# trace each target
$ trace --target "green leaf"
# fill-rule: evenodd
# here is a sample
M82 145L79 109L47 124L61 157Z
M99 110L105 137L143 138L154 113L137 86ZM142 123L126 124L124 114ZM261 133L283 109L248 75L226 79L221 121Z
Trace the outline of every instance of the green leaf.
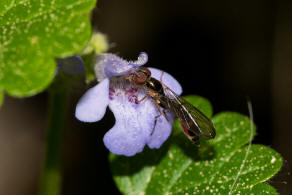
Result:
M213 111L211 103L206 99L200 96L192 95L187 95L189 96L184 96L185 101L186 100L193 105L197 106L195 107L197 108L208 117L211 118L211 117L213 113Z
M96 33L93 33L91 38L90 40L84 49L81 54L81 56L84 62L85 66L85 71L86 83L89 83L97 79L96 76L94 68L96 57L99 54L107 52L107 51L109 48L109 44L107 38L104 34L98 32L94 32Z
M259 145L251 145L246 160L244 160L248 148L247 144L255 133L255 127L246 116L232 112L222 112L211 118L216 128L216 138L208 141L202 140L200 146L198 147L191 143L181 132L176 132L181 129L177 122L174 126L174 132L169 140L158 150L144 149L144 152L133 157L126 157L110 154L111 169L116 183L121 192L125 194L228 194L231 189L234 194L240 193L243 194L276 194L275 189L267 184L261 184L270 178L278 172L282 165L282 160L280 155L273 150L265 146ZM209 102L203 98L196 96L188 96L187 99L208 116L213 112Z
M262 195L266 195L264 194L271 195L276 195L278 194L276 190L271 186L267 184L263 183L259 183L261 184L258 184L254 186L249 189L245 189L244 191L240 190L234 191L233 195L234 194L243 194L243 193L247 194L251 194L258 195L256 194Z
M109 44L106 35L99 32L94 32L92 35L90 40L87 45L84 49L81 54L83 55L85 54L89 54L93 52L94 54L98 54L106 52L109 48Z
M4 97L2 96L4 96L2 91L0 91L0 108L2 106Z
M95 6L96 0L70 0L66 1L58 0L54 1L44 0L46 1L37 0L11 1L1 1L0 6L0 88L2 88L9 94L13 96L20 97L31 96L45 89L50 83L54 77L56 70L56 64L54 58L59 57L63 57L80 52L86 44L90 38L91 32L91 27L89 19L89 11Z
M84 62L85 68L85 75L86 83L88 84L96 79L96 77L94 69L94 63L96 55L93 51L91 53L85 54L84 54L81 56Z

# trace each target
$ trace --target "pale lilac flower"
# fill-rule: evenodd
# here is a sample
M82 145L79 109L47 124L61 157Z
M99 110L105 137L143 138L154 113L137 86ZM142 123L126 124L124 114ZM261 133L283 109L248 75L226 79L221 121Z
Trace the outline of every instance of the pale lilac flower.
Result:
M132 156L142 151L146 143L149 148L159 148L170 135L174 119L174 115L166 109L167 119L162 115L158 118L153 135L150 135L154 126L155 116L159 115L159 112L149 97L141 102L137 102L145 96L145 90L132 88L128 81L123 77L126 73L135 67L146 64L148 58L146 53L141 53L137 61L126 61L113 54L100 54L96 60L95 69L99 84L87 91L77 104L75 116L80 120L86 122L95 122L102 119L108 106L114 114L116 120L114 125L105 135L103 139L105 145L111 152L119 155ZM162 82L178 94L182 94L182 89L179 83L168 73L163 73ZM149 68L152 74L151 76L159 80L163 71L153 68Z

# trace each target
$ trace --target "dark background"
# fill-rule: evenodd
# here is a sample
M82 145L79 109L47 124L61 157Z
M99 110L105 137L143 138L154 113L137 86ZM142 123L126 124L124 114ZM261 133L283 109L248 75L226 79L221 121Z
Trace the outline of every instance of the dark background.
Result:
M292 160L291 140L292 92L292 57L291 53L292 47L292 2L280 0L257 0L221 1L209 0L205 1L179 0L160 1L156 0L100 0L94 11L92 20L94 29L106 34L112 46L109 50L125 58L135 60L141 51L146 51L149 56L149 65L166 71L174 76L182 84L184 91L184 95L195 94L205 97L211 101L215 113L227 110L235 111L248 115L247 104L247 95L251 100L253 105L254 119L257 126L257 135L253 142L267 145L275 149L283 155L284 163L282 170L269 183L276 187L281 194L292 194L290 167ZM44 148L44 143L46 119L47 93L26 99L14 99L7 97L0 113L0 194L12 195L23 194L36 194ZM102 140L103 135L114 123L112 114L108 112L103 120L97 123L85 124L78 121L74 118L74 107L86 89L84 82L81 78L73 87L70 110L63 140L63 167L64 179L63 194L100 194L119 193L111 178L107 160L108 151L104 147Z

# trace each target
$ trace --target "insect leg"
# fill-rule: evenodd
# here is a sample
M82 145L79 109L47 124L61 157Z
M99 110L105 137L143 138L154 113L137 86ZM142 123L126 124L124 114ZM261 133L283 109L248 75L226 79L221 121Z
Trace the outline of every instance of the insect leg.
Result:
M167 121L169 122L168 117L167 119L167 115L164 108L163 110L163 114Z
M143 101L143 99L144 101L147 96L148 95L146 95L140 100L138 100L139 103Z
M162 114L160 111L160 114L156 116L155 117L154 125L152 131L150 135L152 135L154 132L158 118L163 114L167 121L169 121L166 114L165 110L163 108Z
M153 134L157 123L157 119L163 114L160 109L159 106L155 100L151 99L154 104L156 108L159 112L160 114L156 116L155 117L153 128L150 135L152 135Z
M151 99L155 106L158 111L159 111L160 115L162 115L163 114L159 107L159 106L155 100Z
M158 118L162 115L160 114L156 116L155 117L153 128L150 135L151 135L151 137L154 132L157 122Z

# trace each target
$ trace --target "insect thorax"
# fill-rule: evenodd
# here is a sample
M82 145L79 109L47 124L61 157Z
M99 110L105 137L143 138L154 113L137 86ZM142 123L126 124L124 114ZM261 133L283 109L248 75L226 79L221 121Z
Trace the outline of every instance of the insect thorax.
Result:
M161 83L157 80L153 78L150 78L145 85L146 85L147 88L154 91L160 93L158 94L164 95L163 87Z

